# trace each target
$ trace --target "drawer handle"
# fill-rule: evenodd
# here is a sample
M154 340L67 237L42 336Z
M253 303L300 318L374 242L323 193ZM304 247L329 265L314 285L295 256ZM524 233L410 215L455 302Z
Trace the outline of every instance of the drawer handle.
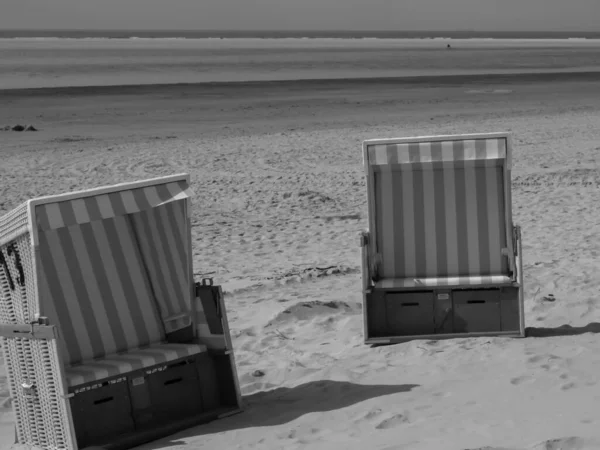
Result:
M469 304L482 304L487 302L484 300L470 300L466 302Z
M165 387L167 385L175 384L181 382L183 379L181 377L177 377L179 378L176 378L169 380L165 382L164 383Z
M115 397L110 396L112 397L105 397L105 398L94 401L94 405L97 405L109 402L115 399L113 398Z
M402 306L411 306L409 307L415 306L419 306L419 303L415 302L405 302L407 303L402 303Z

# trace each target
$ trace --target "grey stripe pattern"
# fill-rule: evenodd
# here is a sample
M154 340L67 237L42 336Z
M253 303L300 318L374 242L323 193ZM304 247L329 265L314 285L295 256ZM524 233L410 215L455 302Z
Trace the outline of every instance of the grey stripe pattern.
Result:
M74 387L84 384L128 373L132 371L151 367L162 363L166 363L190 356L202 353L207 351L206 346L195 344L158 344L142 349L135 349L123 354L119 354L109 355L104 359L73 367L67 368L66 373L67 383L70 387Z
M421 279L441 277L457 278L458 284L470 284L475 276L503 276L508 274L507 258L501 252L507 245L503 168L506 163L506 144L504 139L479 139L475 140L454 140L426 143L376 145L367 149L374 179L375 221L375 244L382 261L379 276L384 279Z
M450 150L460 148L461 160L470 161L493 159L507 159L506 138L484 138L469 140L456 140L433 142L371 145L368 148L368 163L372 165L409 164L421 164L440 163L456 161L456 153ZM431 144L441 144L443 151L439 152L431 152Z
M495 285L509 285L514 282L510 277L502 275L491 275L487 276L444 277L416 278L396 278L379 280L375 285L376 288L384 288L388 289L405 288L432 287L457 286L472 286Z
M137 242L140 248L144 266L148 272L148 277L167 332L170 332L189 325L192 319L190 315L187 321L171 321L165 319L190 312L191 302L189 284L188 255L191 247L185 232L187 220L184 201L177 201L166 204L159 208L154 208L132 216Z
M41 312L59 326L61 331L61 345L67 364L76 364L135 348L164 341L165 333L189 326L191 305L188 257L191 246L187 236L190 191L188 183L183 181L174 182L78 198L36 206L36 222L38 229L40 260L40 286L46 286L42 293Z
M136 213L160 206L167 203L192 197L189 185L184 180L170 183L120 191L111 193L79 198L55 203L43 204L36 206L36 220L38 228L43 231L76 225L123 215Z
M131 226L125 215L100 221L64 228L49 230L39 233L39 246L43 283L48 286L47 296L42 304L42 312L59 325L66 348L65 362L72 364L164 340L164 334L158 312L147 280L139 267L139 251L131 239L132 233Z

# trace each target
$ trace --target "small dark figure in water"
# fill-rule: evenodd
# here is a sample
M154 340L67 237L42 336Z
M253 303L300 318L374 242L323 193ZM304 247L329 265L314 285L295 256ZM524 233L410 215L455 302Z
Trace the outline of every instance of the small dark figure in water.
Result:
M448 49L451 49L451 45L449 43L447 46Z

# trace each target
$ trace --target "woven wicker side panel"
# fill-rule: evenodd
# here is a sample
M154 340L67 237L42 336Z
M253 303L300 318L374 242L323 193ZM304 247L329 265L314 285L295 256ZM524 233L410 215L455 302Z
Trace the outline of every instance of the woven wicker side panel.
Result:
M28 210L27 203L24 203L4 215L0 216L0 245L4 242L13 239L27 230L28 224Z
M24 324L31 323L39 311L39 306L36 294L36 279L34 275L34 253L31 244L30 233L26 232L0 246L0 321L4 324Z
M16 417L17 443L41 448L45 450L72 450L76 448L71 438L69 414L67 404L68 399L62 398L63 388L55 340L28 339L22 338L2 338L2 345L8 377L10 392ZM23 387L32 383L33 387L29 395Z

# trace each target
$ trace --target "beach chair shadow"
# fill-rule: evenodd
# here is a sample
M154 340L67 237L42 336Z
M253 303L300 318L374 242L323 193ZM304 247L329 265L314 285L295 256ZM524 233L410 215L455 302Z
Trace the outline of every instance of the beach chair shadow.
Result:
M524 337L523 282L521 255L521 230L512 221L511 180L511 136L506 133L479 134L367 140L363 145L363 156L367 179L367 193L369 213L369 230L361 233L364 330L365 344L387 344L419 338L436 339L493 335Z
M240 411L241 400L222 292L210 279L196 282L193 277L190 216L191 195L189 175L183 174L30 200L0 219L0 331L10 393L16 418L16 443L41 449L75 450L89 446L107 446L114 449L124 449L168 435L183 429Z
M298 418L310 413L335 411L370 399L409 392L420 385L416 384L384 385L367 385L327 380L306 383L292 388L283 387L257 393L243 397L244 407L244 414L234 416L181 432L172 437L144 445L143 449L151 449L184 444L186 439L195 436L206 435L254 427L276 426L291 422Z
M590 333L596 334L600 333L600 323L592 322L585 326L581 327L574 327L567 324L557 327L552 328L540 327L526 327L525 333L527 337L545 337L568 336L572 336Z

